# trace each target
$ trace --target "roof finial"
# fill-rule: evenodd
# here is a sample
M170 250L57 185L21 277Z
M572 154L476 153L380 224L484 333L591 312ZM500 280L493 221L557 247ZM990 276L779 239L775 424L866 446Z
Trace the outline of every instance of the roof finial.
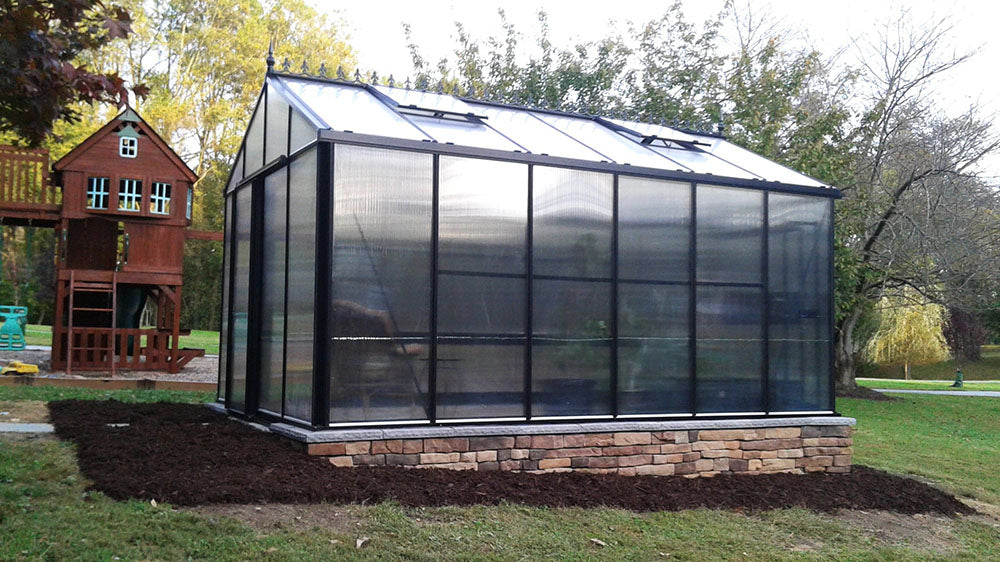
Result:
M336 73L336 77L341 80L345 79L345 73L343 69L342 65L338 65Z
M387 79L387 84L389 87L393 87L395 86L395 82L394 78L392 74L390 74L388 80Z
M324 61L319 68L318 72L320 77L327 77L327 69Z
M362 77L359 69L356 69L354 80L356 82L362 82Z
M307 59L304 58L301 67L301 73L304 74L308 74L309 70L308 63Z
M282 66L281 68L283 72L288 72L290 69L290 60L286 56L283 61Z
M275 62L273 48L274 41L272 37L269 43L268 53L266 58L267 72L269 74L273 72Z
M444 77L439 80L437 92L439 94L443 94L444 92Z
M378 80L377 73L373 70L371 74L370 81L369 83L374 85L378 83Z
M408 75L405 81L404 86L406 90L410 90L411 88L411 81L409 76Z
M725 131L725 119L724 114L720 109L719 116L719 120L716 126L717 132L719 135L723 135Z

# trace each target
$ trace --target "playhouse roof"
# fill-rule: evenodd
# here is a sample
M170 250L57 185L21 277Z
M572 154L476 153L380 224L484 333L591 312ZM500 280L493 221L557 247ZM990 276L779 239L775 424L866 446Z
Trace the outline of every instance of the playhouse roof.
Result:
M270 87L317 129L407 141L447 144L481 150L485 156L502 156L503 152L549 156L622 167L641 168L678 173L678 179L690 175L710 176L810 188L833 188L826 184L767 159L727 141L722 135L613 118L506 104L432 92L318 77L273 72L267 77Z

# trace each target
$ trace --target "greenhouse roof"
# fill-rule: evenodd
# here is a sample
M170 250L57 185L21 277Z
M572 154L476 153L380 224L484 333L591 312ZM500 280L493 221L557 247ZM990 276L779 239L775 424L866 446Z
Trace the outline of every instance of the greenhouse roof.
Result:
M413 142L438 143L488 151L487 156L502 156L503 152L521 155L540 155L615 166L628 166L677 173L680 177L692 174L809 188L828 188L832 187L731 143L720 135L612 118L513 105L425 91L319 77L272 72L267 83L317 129Z

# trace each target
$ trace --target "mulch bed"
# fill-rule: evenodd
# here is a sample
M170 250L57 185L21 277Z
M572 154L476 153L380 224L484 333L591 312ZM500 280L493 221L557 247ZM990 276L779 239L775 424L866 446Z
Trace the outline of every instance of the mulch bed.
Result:
M701 478L602 475L575 473L529 474L387 467L335 468L323 459L308 456L290 441L236 422L199 405L166 403L130 404L113 401L52 401L49 406L58 437L75 442L80 470L93 483L92 488L116 499L153 499L178 505L273 503L369 503L390 500L409 506L496 504L503 501L534 506L616 507L640 512L702 508L756 511L796 506L827 512L843 509L884 510L909 514L934 512L948 515L975 513L951 495L917 481L857 465L851 474L766 475Z

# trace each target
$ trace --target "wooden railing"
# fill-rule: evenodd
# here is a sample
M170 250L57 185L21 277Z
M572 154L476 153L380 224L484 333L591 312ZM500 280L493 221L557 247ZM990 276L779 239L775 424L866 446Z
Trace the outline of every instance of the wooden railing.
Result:
M170 333L154 329L115 329L112 342L112 328L74 327L72 335L73 339L72 364L74 370L99 370L110 369L112 357L117 369L152 370L168 370L170 362Z
M49 155L47 150L22 148L9 146L0 146L0 204L29 207L38 206L57 206L61 204L61 193L59 189L51 185L49 179Z

